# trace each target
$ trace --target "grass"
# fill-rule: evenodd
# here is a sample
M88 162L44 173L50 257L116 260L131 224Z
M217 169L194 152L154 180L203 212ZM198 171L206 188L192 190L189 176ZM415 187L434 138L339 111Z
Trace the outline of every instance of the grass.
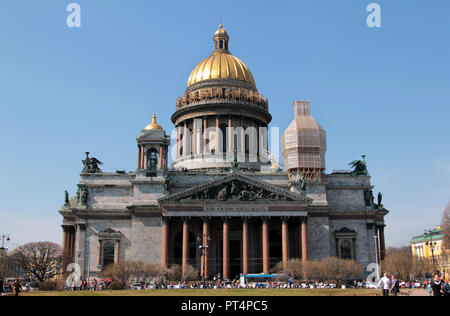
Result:
M381 294L380 290L364 289L214 289L186 289L182 290L159 290L137 291L126 290L114 291L82 291L48 292L21 293L21 296L376 296Z

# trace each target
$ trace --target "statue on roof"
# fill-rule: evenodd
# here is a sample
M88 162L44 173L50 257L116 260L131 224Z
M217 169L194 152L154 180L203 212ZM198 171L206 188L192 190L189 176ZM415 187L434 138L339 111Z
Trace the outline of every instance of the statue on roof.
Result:
M89 152L86 152L86 159L84 160L82 160L84 167L82 171L82 173L101 173L102 171L99 167L99 165L102 165L103 163L94 157L89 157Z
M380 191L378 194L378 199L377 204L379 209L382 205L382 197L383 195Z
M300 181L300 187L301 191L304 191L302 192L306 191L306 187L308 183L305 177L301 176Z
M69 194L67 190L65 190L65 205L69 205Z
M351 173L351 174L356 175L363 175L368 176L369 174L367 169L367 165L365 159L366 155L362 155L362 160L356 160L348 164L354 169Z

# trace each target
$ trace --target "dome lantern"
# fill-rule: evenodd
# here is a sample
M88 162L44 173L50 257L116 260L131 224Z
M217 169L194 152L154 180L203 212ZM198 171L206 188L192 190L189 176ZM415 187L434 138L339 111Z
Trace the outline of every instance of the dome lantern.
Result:
M222 24L220 24L218 29L215 33L214 38L213 36L214 42L214 50L218 52L230 52L228 51L228 47L229 37L227 31L224 29Z

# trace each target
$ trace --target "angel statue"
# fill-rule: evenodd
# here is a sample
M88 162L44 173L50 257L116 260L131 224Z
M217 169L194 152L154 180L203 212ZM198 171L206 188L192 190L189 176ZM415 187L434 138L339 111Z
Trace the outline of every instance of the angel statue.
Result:
M91 159L89 156L89 152L86 152L86 159L84 160L82 160L82 162L84 166L82 173L101 173L102 171L99 167L99 165L102 165L103 163L97 159L93 157Z
M363 160L356 160L348 164L354 169L351 173L351 174L358 175L363 175L368 176L369 174L367 169L367 165L365 159L366 155L362 155Z

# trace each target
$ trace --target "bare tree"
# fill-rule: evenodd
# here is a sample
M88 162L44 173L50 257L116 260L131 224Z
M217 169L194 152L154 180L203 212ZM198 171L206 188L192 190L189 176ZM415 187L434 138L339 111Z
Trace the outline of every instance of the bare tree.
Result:
M303 270L302 261L299 259L290 259L287 265L287 269L284 269L282 261L278 263L275 267L272 268L272 272L277 273L283 273L287 274L296 279L301 279L303 276Z
M412 252L410 247L405 246L403 247L395 248L391 248L388 254L385 258L381 263L383 271L389 274L395 275L398 279L402 280L407 281L419 278L425 274L435 269L431 261L423 258L417 258L413 257Z
M57 270L57 264L61 257L61 248L58 244L51 242L34 242L32 243L28 243L17 248L13 253L13 257L22 267L27 273L34 275L39 282L51 279L56 276Z
M364 267L359 264L353 260L342 259L334 257L330 257L315 261L308 261L303 264L303 272L306 278L310 280L329 281L347 281L359 278L361 277L364 271Z

